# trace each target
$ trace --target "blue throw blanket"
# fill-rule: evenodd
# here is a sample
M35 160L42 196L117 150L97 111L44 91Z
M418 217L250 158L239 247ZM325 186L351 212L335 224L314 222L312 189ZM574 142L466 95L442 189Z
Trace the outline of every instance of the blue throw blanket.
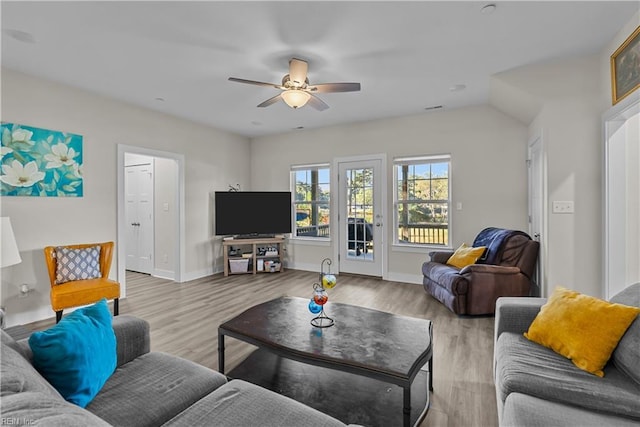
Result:
M476 262L479 264L497 264L502 257L503 247L503 243L512 236L517 235L522 235L531 238L527 234L521 231L491 227L487 227L478 234L473 243L473 247L485 246L487 248L481 258Z

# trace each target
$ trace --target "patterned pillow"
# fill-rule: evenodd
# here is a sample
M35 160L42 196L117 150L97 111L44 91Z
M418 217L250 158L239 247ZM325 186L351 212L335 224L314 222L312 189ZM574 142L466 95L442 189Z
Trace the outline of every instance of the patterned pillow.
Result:
M64 247L56 247L55 254L57 260L56 279L56 283L59 284L71 281L98 278L102 277L99 261L100 255L100 246L79 249L72 249Z

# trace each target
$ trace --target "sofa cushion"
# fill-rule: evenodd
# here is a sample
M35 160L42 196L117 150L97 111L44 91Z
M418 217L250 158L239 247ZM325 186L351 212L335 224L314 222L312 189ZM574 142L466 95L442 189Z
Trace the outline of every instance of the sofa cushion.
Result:
M604 378L600 378L578 368L569 360L549 349L528 340L521 334L504 332L499 337L495 348L496 362L496 372L495 379L499 398L504 402L509 394L514 393L528 394L543 399L582 407L597 411L602 411L640 419L640 386L611 364L607 365Z
M168 422L163 427L185 427L211 425L211 420L215 420L215 427L230 427L256 425L263 427L295 427L299 426L312 427L345 427L343 423L321 412L286 397L247 382L239 380L234 380L220 388Z
M103 277L100 270L100 254L101 248L99 245L94 247L76 249L64 247L57 247L55 251L55 255L57 259L56 266L56 284L62 284L70 281L91 279Z
M93 305L79 309L64 318L57 324L48 330L35 332L29 337L29 344L33 353L33 364L38 370L60 393L65 399L84 408L95 396L115 369L117 360L116 351L116 341L106 300L104 299Z
M160 352L152 352L143 355L130 362L118 367L97 396L87 407L88 410L114 426L132 425L134 419L136 427L158 426L169 420L214 390L226 383L226 378L221 374L191 361Z
M61 400L63 400L59 393L41 376L27 359L13 347L9 344L9 340L13 340L3 331L1 331L3 337L0 349L0 360L2 361L0 369L0 401L4 401L5 397L13 394L25 392L36 392L42 395Z
M470 247L463 242L461 245L447 261L446 264L451 265L460 269L475 263L482 255L485 252L486 248L481 246L479 247Z
M640 312L640 308L619 304L615 304L561 287L556 287L546 304L542 306L540 311L525 334L528 339L550 348L573 361L576 366L600 377L604 375L603 369L615 348L627 329Z
M4 425L40 425L50 427L110 427L105 421L85 410L60 398L54 398L45 393L33 392L23 392L2 397L0 401L0 411Z
M24 348L20 345L18 341L17 341L6 332L2 329L0 329L0 341L3 346L7 346L15 350L25 358L29 360L30 358L30 352L27 353Z
M586 411L580 408L549 401L518 393L511 393L506 400L500 426L505 427L564 427L569 426L592 427L614 426L619 427L638 427L638 421L609 414L592 411Z
M422 270L424 277L444 288L449 292L453 294L466 294L468 289L468 280L459 274L459 269L448 265L434 262L427 262L423 264Z
M632 378L635 381L640 385L640 315L631 325L627 330L612 355L612 359L616 367ZM611 299L611 302L633 306L640 307L640 282L628 287Z

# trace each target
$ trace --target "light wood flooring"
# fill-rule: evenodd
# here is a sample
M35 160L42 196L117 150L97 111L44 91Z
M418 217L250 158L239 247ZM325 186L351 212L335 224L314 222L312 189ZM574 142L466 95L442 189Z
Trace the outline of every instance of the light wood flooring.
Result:
M434 335L434 375L430 409L420 427L451 426L497 426L496 398L492 374L493 340L493 317L458 317L426 293L422 286L349 275L339 275L337 286L329 291L330 301L354 304L402 315L433 320ZM310 298L312 293L312 284L319 278L317 273L289 270L281 273L253 275L237 275L225 277L219 274L180 284L132 272L127 273L127 298L120 300L120 313L133 315L146 319L151 325L151 347L153 351L162 351L174 354L217 370L217 326L256 304L284 295ZM230 338L226 340L226 370L231 370L255 348L247 344ZM53 319L29 325L31 329L43 329L53 324Z

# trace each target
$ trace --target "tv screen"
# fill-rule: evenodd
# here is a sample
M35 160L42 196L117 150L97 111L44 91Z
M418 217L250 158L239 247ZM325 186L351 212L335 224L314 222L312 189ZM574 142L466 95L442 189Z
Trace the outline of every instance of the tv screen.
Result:
M290 233L292 225L292 207L291 192L243 191L245 192L215 192L215 234L223 236L234 235L242 237L251 236L258 236Z

